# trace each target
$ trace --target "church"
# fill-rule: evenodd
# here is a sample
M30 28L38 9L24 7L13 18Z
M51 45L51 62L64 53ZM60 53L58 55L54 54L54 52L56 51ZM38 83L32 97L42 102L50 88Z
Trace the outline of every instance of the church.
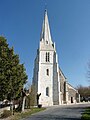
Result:
M73 86L69 84L67 80L58 63L58 56L56 50L55 44L52 40L48 18L47 10L45 10L43 22L41 34L39 48L38 47L36 57L34 63L33 77L32 84L34 86L34 90L35 106L37 102L36 97L37 94L40 94L39 100L39 104L41 104L43 106L50 106L57 105L68 104L80 102L79 101L80 96L78 92Z

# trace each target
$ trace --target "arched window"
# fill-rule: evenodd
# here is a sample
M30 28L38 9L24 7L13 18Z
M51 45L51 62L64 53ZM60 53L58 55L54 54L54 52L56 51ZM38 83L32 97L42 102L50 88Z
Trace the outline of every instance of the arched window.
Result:
M50 76L49 75L49 69L46 69L46 75Z
M49 87L47 87L46 90L46 96L49 96Z

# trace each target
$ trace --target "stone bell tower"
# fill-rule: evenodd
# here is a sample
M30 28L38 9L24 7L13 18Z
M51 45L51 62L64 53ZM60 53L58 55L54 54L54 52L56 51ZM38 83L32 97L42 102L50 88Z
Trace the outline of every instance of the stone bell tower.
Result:
M55 45L52 40L50 30L49 23L48 19L47 10L45 10L43 23L42 28L40 41L40 45L38 51L37 49L37 53L35 61L34 70L33 83L35 86L35 93L41 93L40 99L39 100L39 104L43 104L41 105L46 106L58 105L59 103L59 97L60 99L59 94L60 87L59 78L58 59L55 47Z

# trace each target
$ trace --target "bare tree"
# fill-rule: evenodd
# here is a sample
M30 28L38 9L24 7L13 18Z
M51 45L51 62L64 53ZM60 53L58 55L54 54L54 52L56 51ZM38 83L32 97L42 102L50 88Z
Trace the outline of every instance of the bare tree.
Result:
M90 95L90 86L85 87L81 85L77 86L78 91L81 96L84 97L89 97Z

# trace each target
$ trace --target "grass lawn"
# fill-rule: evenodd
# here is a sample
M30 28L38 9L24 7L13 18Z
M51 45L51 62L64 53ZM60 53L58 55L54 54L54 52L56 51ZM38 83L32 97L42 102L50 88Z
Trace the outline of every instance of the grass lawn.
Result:
M31 115L32 114L37 113L35 112L39 112L46 109L44 108L32 108L27 110L26 108L25 112L19 113L15 113L15 115L13 116L14 117L10 119L12 120L19 120L19 119L27 117Z
M25 118L31 115L32 114L39 112L46 109L47 108L32 108L30 109L25 109L25 111L20 113L21 112L15 112L14 115L11 116L7 119L4 120L19 120L23 118Z
M86 109L84 113L83 113L81 118L83 119L81 120L90 120L90 107L87 109Z

